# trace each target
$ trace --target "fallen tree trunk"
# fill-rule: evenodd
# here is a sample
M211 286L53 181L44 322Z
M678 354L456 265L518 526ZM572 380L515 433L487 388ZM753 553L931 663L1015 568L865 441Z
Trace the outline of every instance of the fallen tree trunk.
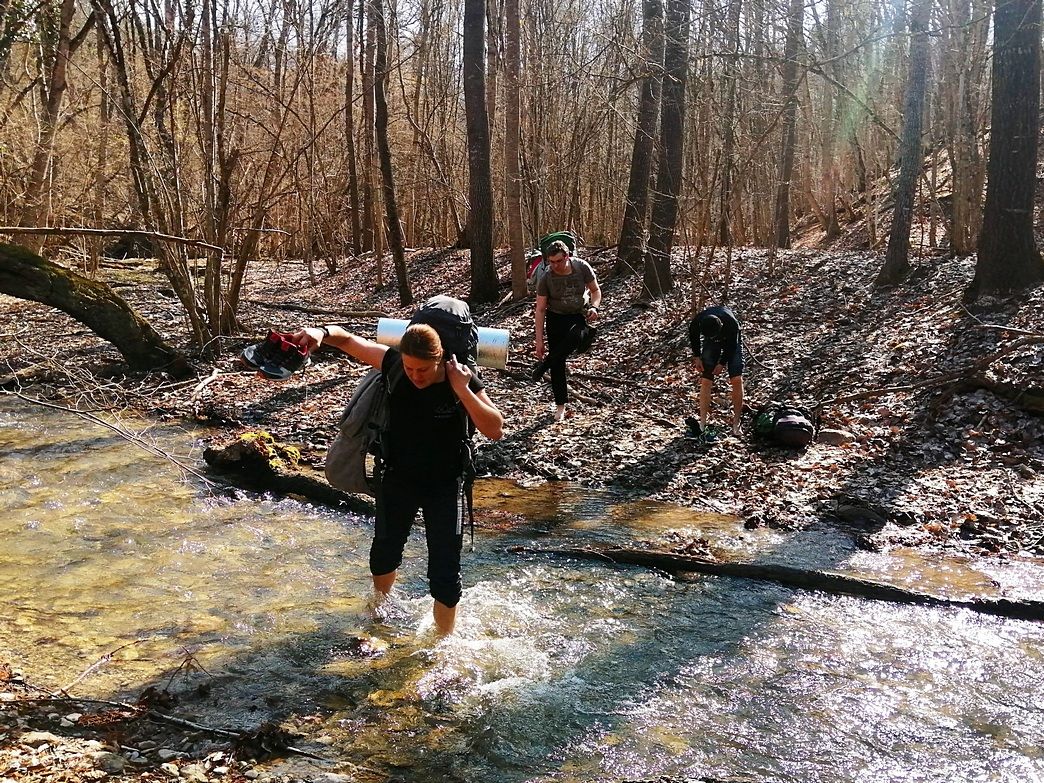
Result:
M837 573L818 571L774 564L723 562L657 550L642 550L616 547L596 548L540 548L512 547L512 552L598 560L607 563L636 565L668 572L673 575L684 573L697 573L773 582L805 590L812 590L890 602L967 609L980 613L1025 620L1044 621L1044 601L979 597L967 599L951 599Z
M265 433L247 433L221 448L207 448L202 456L211 470L228 478L234 485L248 490L298 496L320 505L371 517L375 512L373 503L359 496L344 492L333 487L324 479L314 475L314 471L297 468L288 453L291 449L274 441Z
M89 328L96 334L114 345L133 371L165 370L176 377L185 377L190 369L184 356L163 340L151 325L135 312L131 306L108 286L80 275L18 246L0 243L0 293L41 303L61 310Z

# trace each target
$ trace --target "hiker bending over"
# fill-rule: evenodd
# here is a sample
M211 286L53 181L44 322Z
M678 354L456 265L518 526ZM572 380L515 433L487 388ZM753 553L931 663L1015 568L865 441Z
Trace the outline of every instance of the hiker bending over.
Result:
M602 296L594 271L586 261L571 256L567 245L561 241L554 241L547 247L548 271L537 283L535 315L536 357L539 361L533 372L533 380L540 380L549 370L556 405L555 422L563 422L568 398L566 376L566 360L572 352L584 352L589 348L595 332L592 325L597 318ZM589 294L589 302L585 302L585 293Z
M741 328L736 315L726 306L714 306L701 311L690 323L688 329L695 371L700 374L698 435L702 435L707 425L714 376L726 366L730 378L733 413L732 426L733 434L739 435L742 410L744 400L742 342Z
M311 352L324 343L333 346L364 363L381 370L386 378L393 373L404 374L409 382L393 383L389 398L389 426L382 449L383 473L376 495L376 523L368 561L375 590L381 599L391 592L400 565L408 535L418 510L422 510L428 551L427 573L436 628L441 635L452 633L462 589L460 559L467 508L462 496L466 441L470 434L464 415L486 436L496 441L503 436L503 416L484 391L482 382L465 363L458 363L455 356L446 357L438 333L431 326L420 324L408 327L397 350L360 337L336 326L301 329L291 338Z

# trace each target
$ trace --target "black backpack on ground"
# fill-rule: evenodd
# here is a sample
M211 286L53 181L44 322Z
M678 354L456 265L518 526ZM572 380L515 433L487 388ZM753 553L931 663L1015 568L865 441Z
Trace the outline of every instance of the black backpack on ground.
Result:
M755 415L753 429L754 434L776 445L785 447L803 449L814 439L815 431L812 415L806 410L791 404L781 403L773 401L766 404Z

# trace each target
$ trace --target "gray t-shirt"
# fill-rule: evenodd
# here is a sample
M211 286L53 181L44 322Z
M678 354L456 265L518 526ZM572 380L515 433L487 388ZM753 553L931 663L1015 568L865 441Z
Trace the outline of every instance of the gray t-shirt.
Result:
M540 279L537 286L537 296L546 296L548 300L548 310L555 313L567 315L579 314L584 311L585 301L584 297L588 285L596 279L592 267L584 260L572 256L570 260L571 272L565 275L558 275L549 269Z

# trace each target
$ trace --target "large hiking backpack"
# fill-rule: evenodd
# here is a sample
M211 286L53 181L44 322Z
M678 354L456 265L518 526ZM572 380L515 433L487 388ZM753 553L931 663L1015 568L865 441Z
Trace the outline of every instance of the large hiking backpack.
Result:
M468 304L464 301L447 296L440 295L430 298L413 316L409 325L424 324L431 326L438 334L444 350L444 358L448 359L452 355L456 356L458 362L468 364L473 372L477 372L477 360L478 330L471 316Z
M530 294L535 293L540 280L550 269L547 259L547 251L552 242L561 241L567 246L571 255L575 255L578 244L578 237L571 231L558 231L545 235L538 240L539 253L533 253L527 256L527 283Z
M753 427L754 434L776 445L793 448L805 448L813 439L815 432L812 417L808 411L793 405L776 402L769 402L759 410L755 417Z
M340 420L338 434L328 449L324 470L326 477L332 486L350 493L376 496L380 478L380 449L381 439L388 426L389 418L388 396L390 392L387 380L381 370L373 369L360 382L345 408ZM373 465L368 465L368 457L372 458Z
M394 372L387 377L378 369L371 370L360 382L345 408L340 420L338 433L327 452L325 473L330 485L348 492L374 496L378 488L384 456L382 452L383 436L389 425L388 397L404 375L401 364L395 363ZM447 357L452 354L476 372L477 330L466 302L444 296L436 296L426 302L414 315L411 324L426 323L438 332ZM462 415L461 440L465 482L474 478L471 442L473 424L461 405Z

